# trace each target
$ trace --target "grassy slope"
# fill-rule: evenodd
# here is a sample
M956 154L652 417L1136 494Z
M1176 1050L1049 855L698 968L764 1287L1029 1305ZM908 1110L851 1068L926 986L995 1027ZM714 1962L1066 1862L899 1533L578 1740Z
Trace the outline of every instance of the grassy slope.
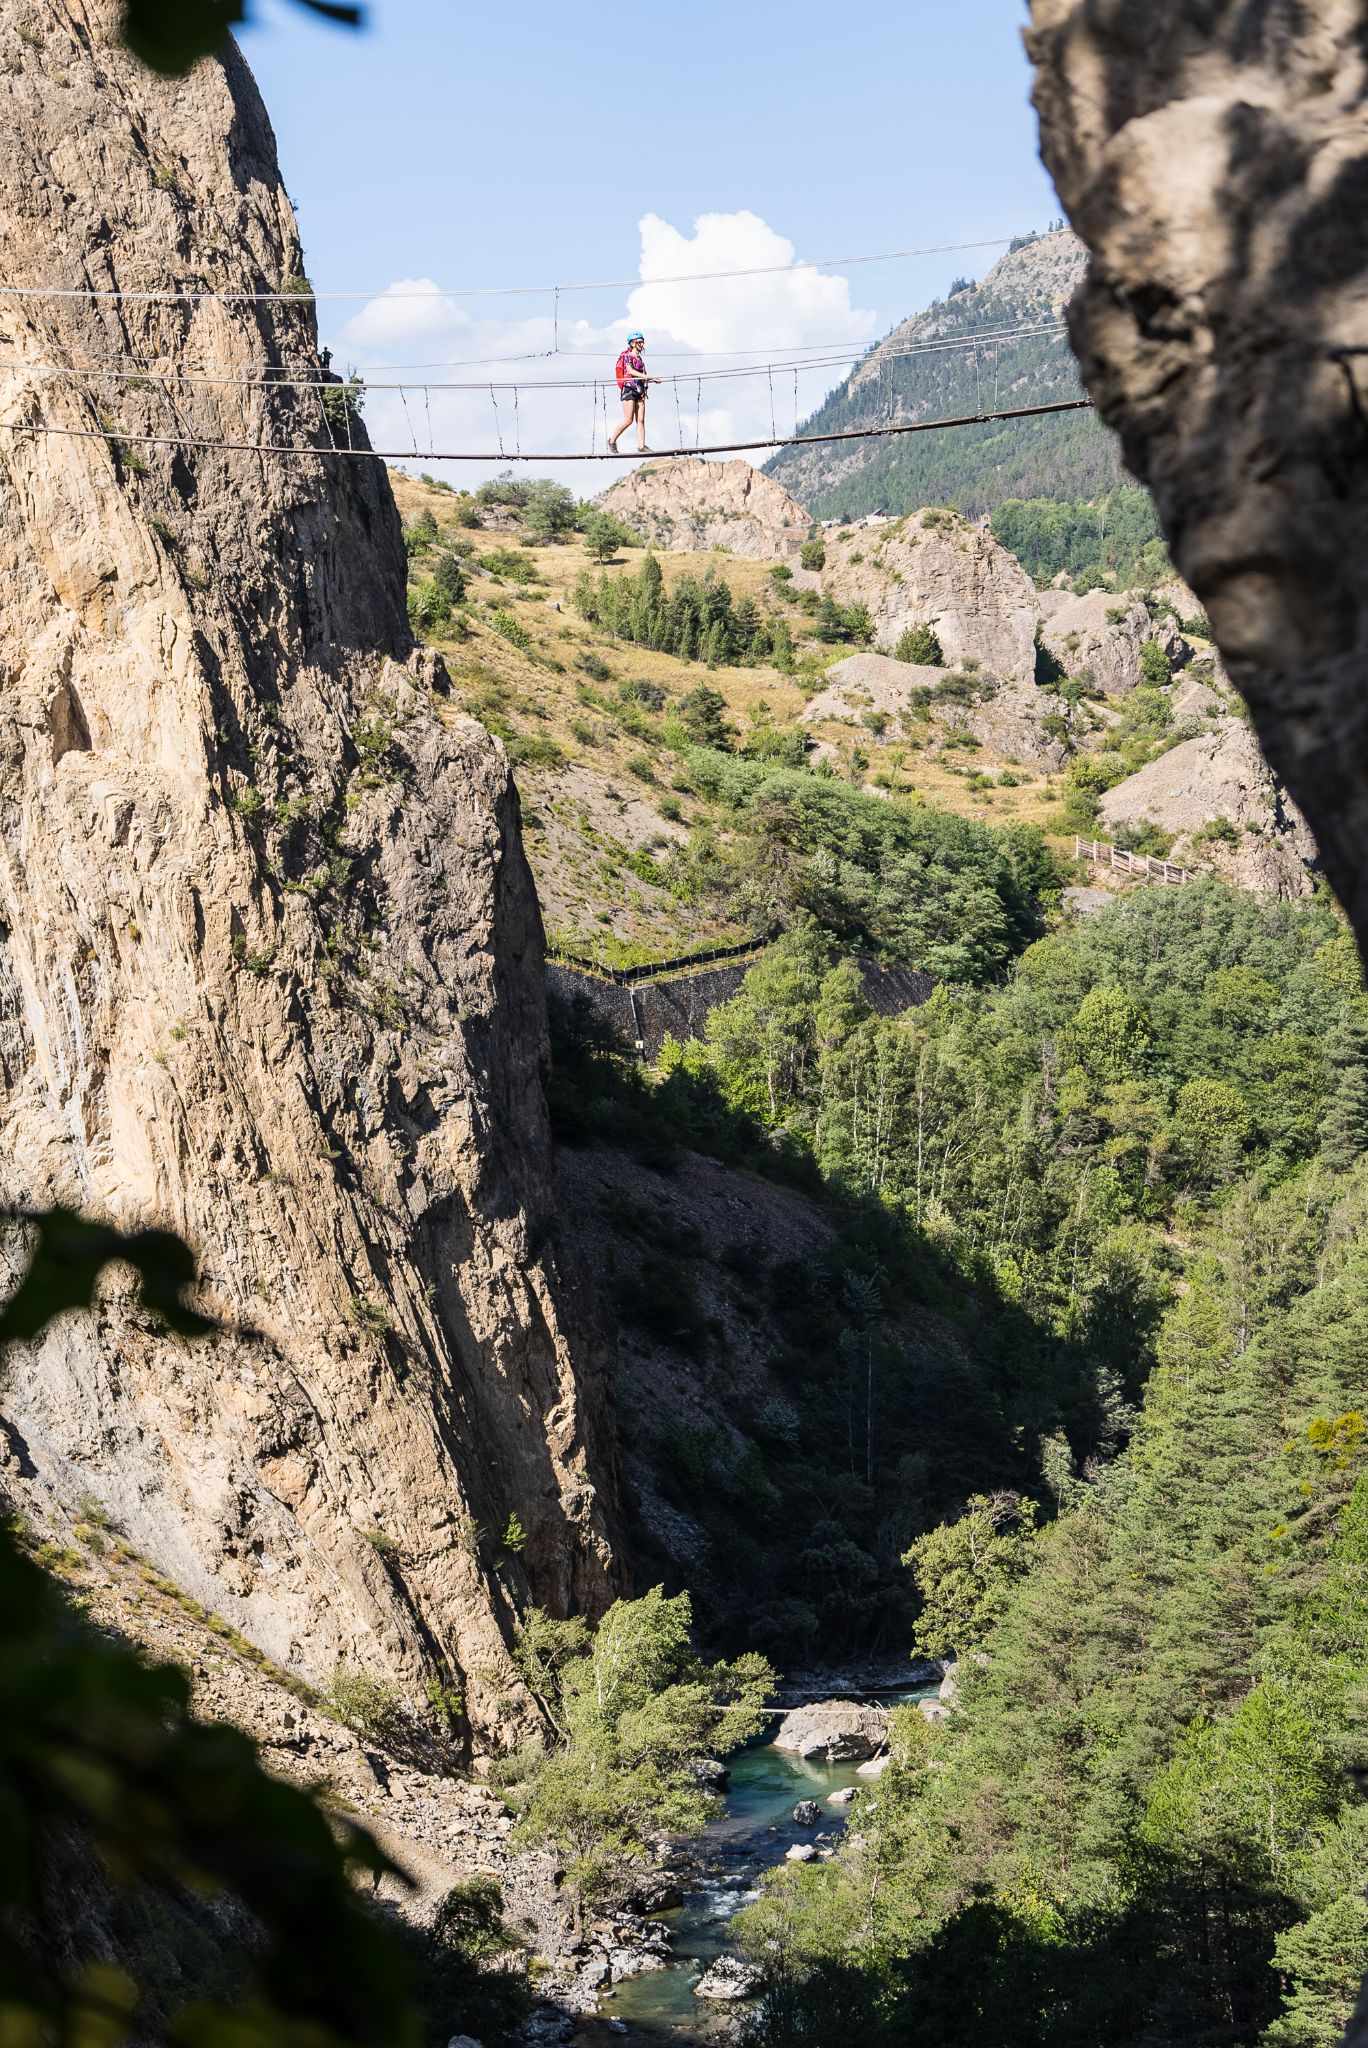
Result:
M681 765L659 736L660 719L644 718L617 700L618 685L640 679L656 683L675 701L703 682L725 696L731 722L744 733L753 707L765 703L781 726L794 722L824 681L823 666L855 651L798 638L801 614L777 595L766 564L726 554L665 554L659 558L666 581L718 568L738 598L747 595L791 620L801 672L789 677L768 665L716 669L617 641L579 619L569 594L589 559L578 535L561 545L524 548L512 520L506 530L461 527L452 495L395 472L391 481L406 525L427 507L438 521L441 545L472 544L476 560L508 547L536 573L532 584L472 576L456 639L435 637L455 683L454 705L481 718L510 741L523 797L526 843L552 942L619 961L646 959L747 936L743 931L676 899L631 871L630 855L684 839L690 826L716 817L714 807L674 781ZM811 729L836 749L849 773L855 747L867 761L857 778L991 824L1032 823L1045 827L1058 851L1071 856L1073 841L1058 817L1059 779L1017 768L1018 787L970 787L969 776L992 765L990 756L943 745L943 735L920 724L877 737L853 720L832 720ZM525 652L500 635L490 616L499 606L515 617L529 641ZM608 574L635 576L644 553L622 550ZM608 679L594 678L580 665L587 659L607 665ZM414 580L430 570L430 560L410 565Z

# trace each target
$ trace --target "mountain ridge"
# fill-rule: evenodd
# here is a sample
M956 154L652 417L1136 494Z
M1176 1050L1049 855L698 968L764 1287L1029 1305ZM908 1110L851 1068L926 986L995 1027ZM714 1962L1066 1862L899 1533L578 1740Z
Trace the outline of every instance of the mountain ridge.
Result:
M900 322L872 348L799 430L808 434L963 414L1083 396L1062 323L1062 313L1083 271L1084 251L1071 230L1060 228L1016 242L979 283L964 282L945 298ZM949 504L978 519L1011 497L1089 498L1113 488L1123 477L1113 439L1091 414L961 428L950 438L906 436L869 445L782 449L764 467L818 518L848 518L877 510L896 515L926 504Z

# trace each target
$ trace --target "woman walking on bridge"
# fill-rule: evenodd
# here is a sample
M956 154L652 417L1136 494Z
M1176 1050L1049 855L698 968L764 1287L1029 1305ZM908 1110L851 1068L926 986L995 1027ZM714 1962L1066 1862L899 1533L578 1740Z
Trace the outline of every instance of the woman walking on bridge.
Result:
M644 454L652 452L647 446L645 432L645 415L647 388L650 383L659 383L661 379L647 375L643 356L644 336L638 332L630 335L616 365L616 379L623 404L623 418L617 430L607 441L610 453L618 453L618 440L630 425L636 424L638 440L638 452Z

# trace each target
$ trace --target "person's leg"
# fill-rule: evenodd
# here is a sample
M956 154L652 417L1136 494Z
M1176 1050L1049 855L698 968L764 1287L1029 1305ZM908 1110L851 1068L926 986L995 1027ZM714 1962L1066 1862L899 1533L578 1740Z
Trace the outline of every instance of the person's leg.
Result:
M608 445L613 452L617 452L618 441L621 435L632 422L635 416L635 400L628 398L623 399L623 418L616 432L609 436Z
M645 452L648 446L646 436L646 397L644 391L636 406L636 419L638 443L638 452Z

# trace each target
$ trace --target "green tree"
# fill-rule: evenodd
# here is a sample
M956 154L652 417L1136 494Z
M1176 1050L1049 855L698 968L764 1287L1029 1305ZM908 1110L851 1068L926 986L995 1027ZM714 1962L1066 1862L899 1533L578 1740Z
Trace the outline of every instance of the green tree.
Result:
M962 1656L982 1642L1005 1611L1012 1587L1029 1571L1035 1555L1037 1503L1014 1494L973 1496L960 1519L927 1532L910 1546L902 1561L911 1566L923 1604L916 1635L919 1647L934 1656Z
M944 655L938 636L928 623L921 622L902 630L894 650L894 658L905 663L938 667L944 666Z
M736 736L735 729L726 718L726 699L721 693L707 685L700 684L678 701L680 721L694 744L724 750L730 747Z
M522 1758L508 1793L521 1813L516 1840L553 1843L567 1862L567 1879L580 1899L605 1897L647 1851L650 1838L662 1832L697 1832L712 1815L716 1804L700 1787L691 1764L702 1755L727 1753L760 1731L774 1677L766 1661L755 1654L707 1665L692 1650L690 1596L667 1597L659 1586L638 1600L620 1600L610 1607L583 1653L565 1655L551 1670L542 1655L542 1676L554 1695L554 1713L562 1738L547 1754Z
M1356 1014L1344 1014L1327 1049L1328 1093L1320 1128L1320 1149L1323 1160L1335 1172L1347 1171L1368 1148L1368 1032Z
M705 1038L720 1060L727 1086L737 1101L760 1108L774 1124L802 1099L814 1043L814 1008L821 984L821 951L809 934L800 930L777 941L747 973L738 996L709 1013Z
M451 607L464 601L466 591L465 576L460 558L453 552L447 551L439 555L433 569L433 583Z
M1162 645L1157 639L1152 638L1144 642L1140 650L1140 668L1145 683L1152 687L1163 688L1172 682L1172 664Z
M1368 1905L1360 1896L1340 1896L1296 1926L1279 1933L1273 1945L1273 1961L1285 1987L1281 2013L1260 2036L1260 2048L1340 2048L1362 1982L1368 1975Z
M603 563L613 560L624 541L623 529L617 520L600 510L593 510L584 518L582 531L586 548L596 562Z
M813 538L803 543L800 552L800 566L807 571L820 572L825 568L826 560L825 543L819 538Z

